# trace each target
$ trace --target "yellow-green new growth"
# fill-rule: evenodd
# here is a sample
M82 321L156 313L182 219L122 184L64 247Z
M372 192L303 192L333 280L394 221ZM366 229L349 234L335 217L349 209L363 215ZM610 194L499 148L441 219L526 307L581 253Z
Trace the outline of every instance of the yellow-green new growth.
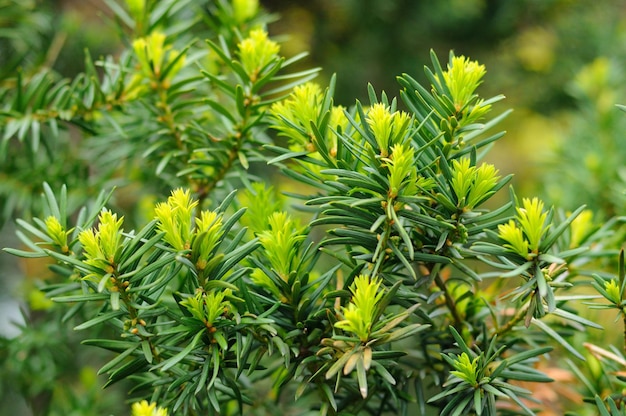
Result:
M471 385L475 387L478 385L478 363L479 357L475 357L472 361L466 353L462 353L459 357L458 355L454 363L454 370L449 373L465 381Z
M191 314L195 318L204 324L208 328L213 327L218 318L224 314L224 312L230 309L230 303L224 300L226 296L230 294L230 290L227 289L222 292L213 292L207 293L199 290L194 297L190 297L180 302Z
M342 314L344 319L335 323L335 327L354 334L364 343L368 341L370 336L376 313L378 304L384 294L383 290L378 291L382 281L378 278L371 278L368 276L361 275L356 277L350 289L353 295L351 300L347 307L342 307Z
M443 74L444 80L450 92L456 111L461 112L466 105L474 98L474 93L478 86L482 83L482 79L486 72L484 65L480 64L476 61L472 61L464 56L454 56L448 65L448 69Z
M457 198L458 208L465 209L472 209L494 193L492 190L496 185L499 178L497 169L492 164L483 164L479 167L471 166L470 158L463 158L452 161L452 173L451 186Z
M387 157L391 146L398 144L403 144L411 118L406 112L397 112L391 113L389 108L385 105L381 103L375 103L369 110L366 116L366 120L375 138L382 157Z
M160 80L164 69L177 58L179 52L170 46L165 44L166 36L164 33L155 31L147 36L136 39L133 43L133 48L141 67L143 74L148 78L156 80ZM182 68L184 64L184 57L181 57L168 72L166 79L171 80Z
M251 233L259 233L269 229L269 219L272 213L279 211L283 209L283 197L281 193L276 191L272 186L268 186L262 182L253 182L250 189L246 189L239 194L238 198L240 205L247 207L246 213L240 220L241 224L247 227Z
M397 144L392 147L391 156L383 159L389 170L389 184L388 197L395 198L400 194L409 195L414 195L417 191L417 174L414 156L414 151L413 147L407 144Z
M97 230L89 229L82 231L79 235L79 240L85 253L86 259L86 263L97 267L109 273L113 271L113 268L116 263L116 255L121 243L122 233L121 227L123 223L123 216L118 220L117 215L104 208L99 215L99 224Z
M277 59L280 48L276 42L270 40L267 33L263 30L257 29L250 32L249 36L238 44L240 62L253 83L257 78L259 74L268 64Z
M524 237L521 229L519 228L514 220L509 220L509 223L498 225L499 237L508 243L503 246L510 249L514 252L525 258L528 256L529 247L528 243Z
M299 256L299 244L306 238L296 221L291 218L286 212L273 212L268 219L269 229L259 234L259 239L266 253L268 259L273 269L283 280L287 281L294 265L298 264Z
M57 218L53 216L50 216L45 219L45 224L48 235L56 245L60 248L63 253L69 252L68 241L68 236L72 231L66 231Z
M245 22L249 20L257 14L259 9L259 0L233 0L232 4L233 10L233 15L236 21L240 24Z
M475 169L473 186L471 188L467 200L468 207L472 208L484 201L488 197L494 193L493 189L497 184L500 178L498 175L499 172L494 165L483 163L482 165Z
M311 142L313 135L310 125L311 121L315 122L319 119L323 96L321 89L317 84L310 82L306 83L295 87L288 98L272 105L270 111L275 120L274 127L284 135L289 138L291 145L297 145L302 147L299 150L305 149L309 151L313 150ZM291 125L300 127L307 132L307 136L303 137L301 133Z
M168 416L167 408L158 407L155 402L149 403L145 400L139 402L133 403L131 410L131 416Z
M196 220L196 237L194 240L194 246L198 244L197 242L199 239L198 257L196 265L199 270L203 270L206 266L212 251L214 250L223 234L222 225L222 218L220 214L212 211L204 210Z
M167 202L157 204L155 208L155 217L159 220L158 229L165 233L164 240L174 248L179 251L188 250L191 245L193 212L198 202L192 201L190 191L179 188L173 191Z
M475 167L470 166L470 158L462 158L461 160L452 160L452 173L451 186L457 197L458 203L463 205L474 181Z
M126 0L127 5L130 13L132 17L136 20L140 20L144 15L146 7L146 0Z
M528 241L530 249L535 253L538 249L543 235L547 232L548 226L545 225L548 213L543 211L544 203L537 198L529 199L524 197L522 207L516 207L518 221Z
M289 139L290 149L296 151L318 152L316 138L311 123L313 123L319 128L318 123L324 116L323 104L325 99L325 94L317 84L308 82L294 88L289 97L272 105L269 111L273 118L271 127ZM328 124L328 129L345 131L348 125L348 121L344 114L344 108L340 106L331 106L330 111L330 118ZM332 158L337 156L337 138L335 134L329 131L319 131L325 140L324 144ZM311 153L313 158L321 158L318 153Z
M539 247L542 239L549 227L546 223L548 213L543 211L543 203L537 198L530 199L524 198L522 206L516 208L517 213L516 220L511 220L506 224L498 225L499 237L507 242L504 246L511 249L525 258L528 258L538 254Z
M593 220L593 211L586 209L579 214L572 222L570 226L570 248L580 247L583 243L583 240L589 236L597 227Z
M620 288L615 278L605 282L604 288L608 295L609 300L616 305L620 305L622 301L620 293Z

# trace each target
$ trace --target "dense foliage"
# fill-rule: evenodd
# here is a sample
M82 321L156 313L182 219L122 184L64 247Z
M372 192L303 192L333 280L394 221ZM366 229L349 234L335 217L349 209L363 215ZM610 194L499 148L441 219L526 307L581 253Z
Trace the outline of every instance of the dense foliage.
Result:
M431 51L424 84L413 74L398 75L398 98L367 85L368 102L345 107L334 104L335 76L326 87L313 82L318 69L292 70L305 54L286 57L264 28L268 20L255 1L128 0L124 4L107 1L126 48L115 55L95 60L87 52L84 71L71 80L32 62L31 54L15 55L21 41L38 38L26 3L0 2L24 38L3 37L2 52L15 57L2 68L0 81L3 176L0 193L5 221L18 211L25 218L16 220L21 247L4 250L48 267L31 296L32 319L14 339L2 339L3 393L16 389L38 414L120 412L120 401L129 400L133 415L198 414L482 414L535 414L552 404L538 393L545 382L559 386L555 368L564 367L580 381L579 397L586 397L589 411L611 416L624 414L622 371L626 362L620 350L592 344L585 336L589 328L602 329L588 309L616 309L623 318L626 283L623 253L615 274L598 271L599 259L618 259L618 251L607 244L620 218L597 225L583 205L567 213L536 198L518 198L506 176L484 158L503 133L495 129L510 112L492 113L504 96L484 98L477 93L487 69L473 59L450 53L445 64ZM105 351L97 374L106 376L105 390L83 370L83 390L54 383L76 369L64 348ZM40 189L41 201L31 196Z

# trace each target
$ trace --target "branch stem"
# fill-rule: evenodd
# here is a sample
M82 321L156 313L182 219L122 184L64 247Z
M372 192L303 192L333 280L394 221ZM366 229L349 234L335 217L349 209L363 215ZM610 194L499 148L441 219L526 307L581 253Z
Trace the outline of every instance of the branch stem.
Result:
M463 322L463 320L459 314L458 309L457 311L456 303L450 292L449 292L446 284L439 273L436 273L434 281L437 286L444 294L446 305L450 311L452 315L455 329L459 330Z

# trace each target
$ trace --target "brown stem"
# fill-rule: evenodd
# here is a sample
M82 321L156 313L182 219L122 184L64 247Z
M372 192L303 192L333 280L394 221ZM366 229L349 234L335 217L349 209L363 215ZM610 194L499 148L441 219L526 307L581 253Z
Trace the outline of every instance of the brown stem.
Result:
M161 108L162 112L160 117L161 121L165 125L176 140L176 144L179 149L183 149L184 146L182 140L181 135L177 128L174 122L174 116L171 107L167 101L167 89L159 82L159 91L158 93L160 101L157 103L157 107Z
M463 322L463 320L459 314L457 309L455 300L449 292L445 283L441 277L441 276L438 272L435 276L434 281L438 288L443 291L445 299L446 305L450 311L452 315L454 322L453 326L458 330L459 330Z
M506 325L500 328L496 331L496 335L500 336L501 335L508 332L509 331L519 322L524 318L527 313L527 308L521 308L516 314Z
M127 290L127 286L124 285L124 281L119 280L116 278L114 284L120 294L120 298L126 307L128 311L131 321L136 322L136 325L145 325L145 321L143 324L140 321L138 314L138 310L132 305L132 301L129 296ZM148 344L153 356L153 360L159 361L159 355L154 344L152 342L150 338L137 333L138 334L134 334L139 337L142 341L148 341Z
M239 153L248 135L248 133L243 132L246 127L249 120L258 113L253 111L252 110L253 99L246 99L244 102L245 111L243 115L240 123L236 126L235 131L231 138L233 145L229 151L227 159L225 163L221 167L213 176L209 182L205 184L198 184L196 192L199 202L199 206L202 206L202 203L206 198L222 179L223 179L233 166L239 155Z
M221 168L213 177L211 181L198 192L198 196L201 200L207 197L210 193L216 186L225 176L232 167L235 161L238 157L239 151L241 147L243 140L243 135L239 132L237 132L234 137L235 141L233 146L228 153L228 157L226 162Z
M624 343L623 347L625 354L626 352L626 311L622 310L623 321L624 331Z

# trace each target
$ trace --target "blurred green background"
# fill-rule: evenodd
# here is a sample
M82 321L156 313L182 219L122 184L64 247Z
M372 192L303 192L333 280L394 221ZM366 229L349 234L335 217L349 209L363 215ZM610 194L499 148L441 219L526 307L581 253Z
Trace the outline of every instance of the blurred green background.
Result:
M399 95L395 77L405 72L424 82L423 67L429 64L429 52L432 48L444 63L450 50L477 60L487 67L487 75L480 91L484 97L503 94L508 98L496 105L495 114L510 108L515 110L502 126L508 134L495 145L488 158L503 174L515 173L514 185L519 196L539 195L547 201L571 210L586 203L598 220L626 214L626 116L615 104L626 104L626 0L313 0L307 1L265 0L260 3L277 18L269 26L270 33L282 42L282 53L288 57L307 50L311 53L302 65L323 67L322 76L316 81L324 87L333 73L338 77L336 102L348 106L358 100L367 103L367 82L391 96ZM5 19L0 7L0 66L14 70L20 65L51 66L64 76L72 77L83 70L83 50L88 47L94 56L117 53L121 42L102 0L0 0L0 6L20 1L26 12L19 20ZM16 299L22 299L23 274L34 274L4 252L0 253L0 335L16 334L8 320L19 318ZM5 379L0 384L0 414L31 415L30 410L9 390L10 381ZM84 388L98 392L98 384L79 368L89 360L79 360L70 352L59 349L57 360L75 365ZM0 247L15 246L14 229L9 221L0 232ZM31 27L28 37L9 38L6 33L20 27ZM40 382L45 383L48 375L43 367ZM48 340L41 340L41 349L49 348ZM0 359L9 353L0 346ZM90 395L82 392L88 406Z

